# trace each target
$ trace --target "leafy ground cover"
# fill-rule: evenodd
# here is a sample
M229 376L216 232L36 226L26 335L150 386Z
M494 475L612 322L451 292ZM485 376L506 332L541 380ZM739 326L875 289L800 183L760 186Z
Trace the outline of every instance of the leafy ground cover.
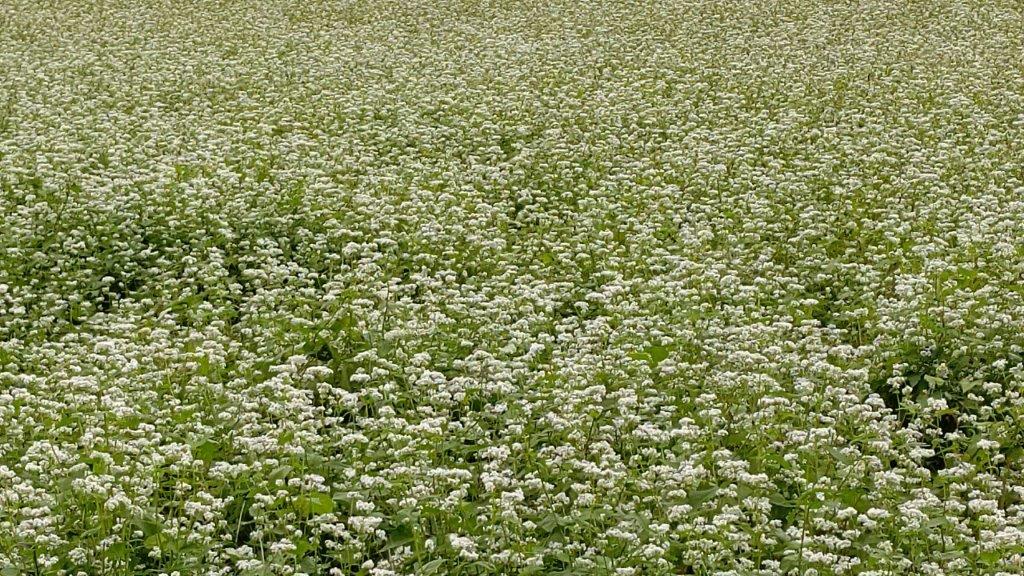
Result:
M278 0L116 1L5 0L0 9L0 575L429 575L546 574L631 575L1020 574L1024 569L1024 24L1019 1L674 1Z

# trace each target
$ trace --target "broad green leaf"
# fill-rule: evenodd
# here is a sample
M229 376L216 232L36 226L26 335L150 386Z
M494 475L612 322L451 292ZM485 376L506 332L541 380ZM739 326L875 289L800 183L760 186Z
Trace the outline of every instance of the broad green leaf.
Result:
M690 505L697 506L706 503L713 499L718 492L718 487L710 487L710 488L695 490L689 492L687 498Z
M655 364L659 364L669 356L669 352L666 348L659 346L652 346L647 349L648 354Z
M296 499L296 508L302 512L307 514L314 515L327 514L335 510L335 504L332 498L327 493L314 493L303 495Z
M430 561L419 568L418 573L425 575L435 574L445 563L445 559L441 558Z
M960 381L960 387L962 392L966 394L972 390L977 387L982 383L980 380L972 379L965 379Z

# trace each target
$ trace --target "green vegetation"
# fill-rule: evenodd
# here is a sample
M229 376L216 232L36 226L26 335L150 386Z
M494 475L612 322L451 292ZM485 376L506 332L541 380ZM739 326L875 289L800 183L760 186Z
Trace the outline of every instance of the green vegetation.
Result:
M132 2L5 0L0 9L0 576L640 575L1024 574L1024 6L1015 1L544 1L413 0Z

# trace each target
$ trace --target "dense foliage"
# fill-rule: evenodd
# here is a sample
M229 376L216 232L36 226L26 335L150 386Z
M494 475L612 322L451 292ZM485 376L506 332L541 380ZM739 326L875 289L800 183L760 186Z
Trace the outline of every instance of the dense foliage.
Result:
M0 10L0 575L415 575L554 574L627 575L1020 574L1024 567L1024 6L1013 0L502 1L454 0L69 1L4 0Z

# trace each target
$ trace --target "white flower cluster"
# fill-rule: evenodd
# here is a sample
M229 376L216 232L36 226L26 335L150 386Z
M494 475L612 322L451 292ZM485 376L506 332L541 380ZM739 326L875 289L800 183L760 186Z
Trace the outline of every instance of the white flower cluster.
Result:
M421 0L195 1L5 0L0 12L0 574L213 576L574 574L609 575L1024 574L1024 16L1018 1L646 0Z

